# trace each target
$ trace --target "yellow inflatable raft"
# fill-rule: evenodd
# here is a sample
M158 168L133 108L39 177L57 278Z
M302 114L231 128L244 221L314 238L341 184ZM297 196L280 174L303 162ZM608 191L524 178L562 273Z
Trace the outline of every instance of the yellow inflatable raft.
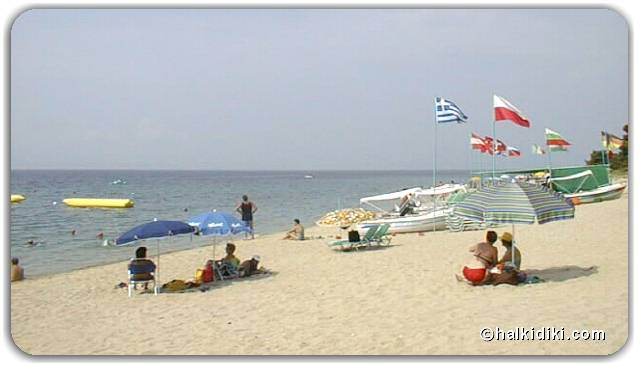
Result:
M82 207L86 208L90 207L111 208L130 208L134 206L134 201L131 199L100 199L78 198L71 198L67 199L63 199L63 203L71 207Z
M22 195L16 194L11 194L11 203L19 203L25 200L27 198Z

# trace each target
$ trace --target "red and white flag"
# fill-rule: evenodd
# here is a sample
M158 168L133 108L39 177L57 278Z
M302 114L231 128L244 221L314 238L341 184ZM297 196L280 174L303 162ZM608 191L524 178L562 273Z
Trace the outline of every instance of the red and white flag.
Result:
M495 121L511 121L520 126L530 128L530 123L526 116L512 104L507 100L496 95L493 96L494 107Z
M473 149L480 150L482 153L486 152L486 144L483 138L479 136L474 133L471 134L470 143Z
M508 156L511 157L520 157L521 155L520 150L517 149L517 148L510 146L507 147Z
M494 145L494 141L492 137L488 136L487 135L484 139L486 148L488 153L492 155L494 154L494 150L497 155L504 154L507 150L507 146L505 143L498 139L496 139L495 148Z

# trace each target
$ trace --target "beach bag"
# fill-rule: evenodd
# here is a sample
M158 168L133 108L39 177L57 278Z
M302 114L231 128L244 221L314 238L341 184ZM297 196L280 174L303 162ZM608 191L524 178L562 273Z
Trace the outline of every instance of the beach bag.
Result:
M354 230L348 232L348 241L351 242L360 242L360 236L358 231Z
M207 266L203 272L202 282L204 282L206 283L214 281L214 271L212 266Z

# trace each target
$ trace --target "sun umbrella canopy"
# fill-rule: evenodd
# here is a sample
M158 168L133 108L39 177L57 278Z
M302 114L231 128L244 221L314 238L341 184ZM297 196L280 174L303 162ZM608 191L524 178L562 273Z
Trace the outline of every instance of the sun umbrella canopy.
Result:
M539 224L568 219L572 219L574 215L574 206L560 195L537 186L513 183L499 183L494 186L487 186L469 195L455 206L453 214L476 221L482 221L488 224L533 224L537 220Z
M201 214L193 217L188 220L188 224L192 226L197 227L202 235L209 235L220 236L233 235L245 232L250 233L251 229L242 221L230 214L222 212L213 211Z
M159 238L181 234L194 233L195 228L183 222L177 221L171 221L157 220L152 222L140 225L128 231L116 239L116 245L125 245L140 240L155 238Z

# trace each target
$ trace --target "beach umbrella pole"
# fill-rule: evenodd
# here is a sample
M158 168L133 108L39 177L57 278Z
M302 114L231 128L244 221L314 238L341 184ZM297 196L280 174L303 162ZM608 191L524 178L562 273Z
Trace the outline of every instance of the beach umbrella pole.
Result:
M515 251L516 247L515 242L516 242L515 237L515 226L512 222L512 259L512 263L515 267Z
M221 281L224 281L224 279L219 267L216 263L215 256L215 249L217 242L217 237L214 236L213 239L213 258L212 258L214 262L213 261L213 265L220 278Z
M160 281L160 240L156 240L157 244L157 259L156 274L154 278L155 279L154 290L154 294L157 295L158 291L158 285Z

